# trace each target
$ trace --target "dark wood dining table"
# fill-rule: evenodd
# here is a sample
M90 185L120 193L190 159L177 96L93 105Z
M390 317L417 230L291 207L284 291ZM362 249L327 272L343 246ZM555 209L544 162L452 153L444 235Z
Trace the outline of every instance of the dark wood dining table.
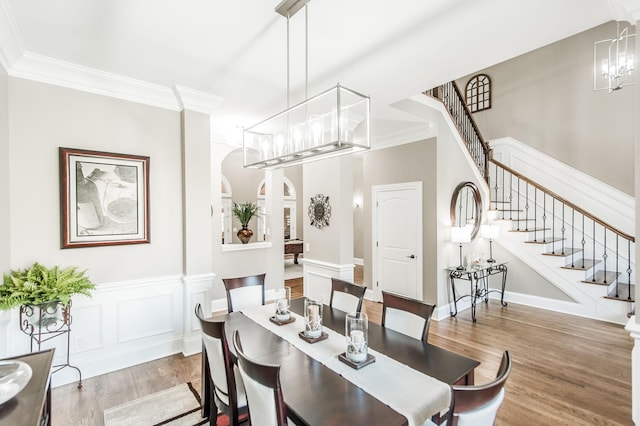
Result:
M289 343L239 312L235 312L218 318L224 319L227 336L230 340L234 331L238 329L245 352L252 358L260 362L281 365L280 378L288 415L296 424L311 425L408 425L407 418ZM369 337L370 347L398 361L448 384L459 383L473 383L473 372L479 362L387 329L369 322ZM325 305L323 309L323 326L344 335L345 313ZM209 372L206 352L203 352L203 415L209 415L209 382L204 375ZM304 298L292 300L291 310L302 315ZM229 342L233 353L233 345ZM412 390L419 394L420 390Z

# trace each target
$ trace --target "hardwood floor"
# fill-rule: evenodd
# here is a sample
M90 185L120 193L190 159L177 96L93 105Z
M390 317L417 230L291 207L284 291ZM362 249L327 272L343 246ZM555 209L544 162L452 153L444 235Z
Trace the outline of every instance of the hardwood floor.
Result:
M495 425L632 425L631 414L631 360L632 340L622 326L513 304L503 307L497 302L478 305L477 322L472 324L469 311L463 311L455 318L448 318L442 321L432 321L429 338L431 343L478 360L482 363L476 370L476 384L482 384L494 378L503 350L510 350L513 360L513 368L506 385L506 398L499 412ZM190 380L200 389L200 355L186 357L175 355L169 357L85 380L83 389L79 390L73 384L53 389L53 425L102 425L102 411L107 408ZM381 304L365 300L365 308L371 321L379 323L381 318Z

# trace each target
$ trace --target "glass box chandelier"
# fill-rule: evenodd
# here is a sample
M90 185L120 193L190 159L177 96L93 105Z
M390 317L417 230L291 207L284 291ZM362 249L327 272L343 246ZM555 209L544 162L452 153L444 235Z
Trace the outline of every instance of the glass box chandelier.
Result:
M616 22L616 34L615 38L598 41L594 43L594 90L606 90L610 93L633 83L635 38L636 34L629 34L629 29L627 26L620 32L620 22Z
M338 84L333 87L296 105L243 130L244 167L265 168L271 169L285 167L334 156L370 149L370 98ZM276 12L287 18L287 100L289 97L289 17L306 5L309 0L285 0L276 8ZM305 97L307 83L305 80Z

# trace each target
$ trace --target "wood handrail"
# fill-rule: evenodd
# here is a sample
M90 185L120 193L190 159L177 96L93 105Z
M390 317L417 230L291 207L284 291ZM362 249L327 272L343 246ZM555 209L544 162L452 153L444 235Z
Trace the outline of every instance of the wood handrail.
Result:
M451 81L452 84L457 95L464 107L465 114L469 120L483 147L483 148L488 160L488 154L491 149L489 145L484 138L477 125L461 93L455 81Z
M584 216L590 219L620 236L630 241L635 243L635 237L632 236L610 225L604 221L589 213L583 209L550 190L530 179L506 165L492 158L489 161L509 172L513 175L539 189L553 198L570 207Z

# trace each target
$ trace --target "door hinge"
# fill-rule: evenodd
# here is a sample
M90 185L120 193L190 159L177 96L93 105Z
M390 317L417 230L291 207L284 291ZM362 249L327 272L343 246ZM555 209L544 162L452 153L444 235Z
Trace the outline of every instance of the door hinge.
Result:
M378 247L378 241L376 241L376 247Z

